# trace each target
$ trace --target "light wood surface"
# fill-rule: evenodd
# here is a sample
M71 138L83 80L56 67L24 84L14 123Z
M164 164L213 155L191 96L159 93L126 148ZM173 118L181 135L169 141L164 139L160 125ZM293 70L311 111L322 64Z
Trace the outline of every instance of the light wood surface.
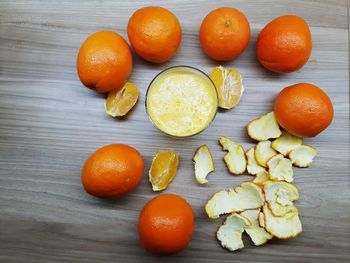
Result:
M348 1L186 1L47 1L1 0L0 5L0 262L350 262L349 128L349 96ZM213 235L224 218L212 221L205 216L203 206L212 192L238 185L251 177L229 175L222 161L223 153L217 142L219 135L225 135L242 144L246 150L255 143L247 137L245 126L254 117L271 111L276 94L284 87L299 82L311 82L320 86L331 96L335 109L335 117L331 127L317 137L305 141L317 148L319 153L310 169L295 169L295 181L302 193L298 204L305 232L293 240L275 240L262 247L255 247L245 237L246 249L232 254L221 248ZM192 138L179 140L164 135L153 127L146 114L144 106L145 92L152 78L161 70L169 66L183 64L197 67L208 73L216 63L206 58L199 47L198 30L202 19L210 10L223 5L234 5L247 15L252 29L252 38L248 48L238 59L226 65L240 68L244 77L245 93L238 107L230 111L218 113L212 125L204 132ZM119 120L108 117L104 111L104 97L84 88L77 77L75 61L79 46L89 34L102 29L114 30L126 37L126 26L130 15L138 8L147 5L161 5L168 8L178 16L183 28L183 40L178 53L168 64L151 65L134 56L134 70L131 78L141 89L140 100L127 119ZM159 257L146 253L139 244L136 227L138 215L144 204L157 194L152 192L146 176L155 151L169 148L176 150L181 157L180 169L174 181L165 192L180 194L193 206L196 217L196 226L192 242L184 252L168 257ZM81 168L88 155L102 145L121 142L133 145L143 154L146 164L143 179L136 190L119 200L101 200L85 194L80 181ZM311 27L313 38L313 51L309 62L299 71L286 75L272 74L263 69L255 59L254 46L258 31L273 18L285 14L296 14L305 18ZM204 143L209 144L215 159L216 171L208 177L209 185L199 186L195 183L191 158L196 147Z

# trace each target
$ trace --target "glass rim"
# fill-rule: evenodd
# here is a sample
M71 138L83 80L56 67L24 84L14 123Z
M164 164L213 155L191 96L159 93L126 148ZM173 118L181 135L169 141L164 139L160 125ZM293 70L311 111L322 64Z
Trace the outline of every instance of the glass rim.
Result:
M163 133L169 136L176 138L185 138L194 136L202 132L208 128L211 124L215 118L218 111L218 95L215 84L213 82L210 78L208 74L207 74L203 71L195 67L186 65L179 65L175 66L172 66L165 69L159 72L152 80L148 86L145 97L145 107L147 115L154 127L155 127ZM152 85L159 76L165 72L169 70L175 69L177 68L181 68L190 69L194 71L196 71L206 77L212 85L216 98L216 107L215 112L211 119L208 123L207 125L197 132L193 134L185 135L174 135L166 132L161 129L156 125L152 119L148 110L147 104L147 100L149 92L152 86Z

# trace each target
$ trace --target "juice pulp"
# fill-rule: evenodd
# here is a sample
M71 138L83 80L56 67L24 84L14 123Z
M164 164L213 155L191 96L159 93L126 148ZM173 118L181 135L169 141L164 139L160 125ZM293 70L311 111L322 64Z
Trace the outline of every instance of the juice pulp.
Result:
M147 93L146 104L148 113L152 121L161 131L174 136L183 137L193 135L203 130L208 126L215 116L217 109L217 96L215 87L208 77L203 73L192 68L180 67L175 67L167 70L158 75L152 83Z

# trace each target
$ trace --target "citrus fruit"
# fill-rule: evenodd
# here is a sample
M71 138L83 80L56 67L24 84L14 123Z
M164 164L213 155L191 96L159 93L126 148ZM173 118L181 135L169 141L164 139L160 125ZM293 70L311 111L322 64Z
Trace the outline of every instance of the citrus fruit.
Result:
M153 191L160 191L166 189L168 185L169 185L176 175L177 170L179 162L179 158L177 154L173 151L165 151L161 152L158 152L154 158L151 167L149 171L149 181L151 182Z
M138 99L139 91L137 87L134 83L128 82L123 86L124 87L120 90L114 90L110 92L109 93L106 100L105 105L105 109L107 114L113 117L118 117L126 115L134 106L136 103Z
M278 123L288 132L296 136L303 137L314 137L328 127L332 121L333 117L333 108L331 100L323 90L313 84L305 83L300 83L285 88L280 92L275 103L274 111Z
M145 205L140 214L138 222L138 232L141 243L146 250L153 253L162 254L170 254L178 252L185 248L187 246L191 239L194 228L194 214L190 205L181 196L173 194L161 194L151 200Z
M130 146L122 144L111 144L102 147L93 153L86 161L82 170L82 183L85 190L90 194L99 197L119 197L133 190L138 184L143 174L144 164L143 158L137 150Z
M258 60L265 68L278 73L287 73L300 69L308 60L312 50L312 44L311 33L308 25L305 20L298 16L290 15L281 16L273 20L264 27L259 34L256 45L256 52Z
M109 31L99 31L89 36L83 43L80 48L77 58L77 72L82 83L87 87L102 93L121 88L128 78L131 73L133 64L131 51L126 41L117 33Z
M250 28L249 23L245 15L237 9L228 7L221 7L210 12L203 20L200 29L200 42L204 53L214 60L223 61L228 61L233 59L240 55L244 51L248 44L250 39Z
M127 29L130 42L136 53L141 57L147 61L155 63L161 63L170 60L175 54L180 44L182 37L182 31L181 26L177 18L173 13L166 9L158 6L149 6L136 10L129 20Z
M220 66L214 68L211 73L210 77L214 84L216 88L218 96L219 103L219 107L225 109L230 109L238 104L243 93L244 89L242 82L242 78L240 73L238 69L232 68L225 68Z

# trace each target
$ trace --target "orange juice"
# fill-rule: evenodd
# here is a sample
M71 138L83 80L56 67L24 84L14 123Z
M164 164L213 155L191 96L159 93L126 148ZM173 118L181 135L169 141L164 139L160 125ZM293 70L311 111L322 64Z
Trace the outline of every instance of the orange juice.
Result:
M214 85L206 74L200 71L190 67L180 66L167 69L155 77L148 89L146 99L146 108L152 122L163 132L173 136L182 137L190 136L198 133L207 128L214 118L217 110L218 102L216 90Z

